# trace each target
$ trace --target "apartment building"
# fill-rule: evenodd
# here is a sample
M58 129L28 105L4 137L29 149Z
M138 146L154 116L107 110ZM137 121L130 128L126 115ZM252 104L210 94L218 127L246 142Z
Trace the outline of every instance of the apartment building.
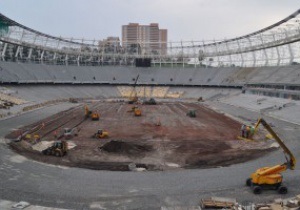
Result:
M139 23L130 23L127 25L122 25L122 46L130 53L136 53L146 55L154 54L163 55L167 54L167 29L159 29L159 23L152 23L149 25L139 25Z

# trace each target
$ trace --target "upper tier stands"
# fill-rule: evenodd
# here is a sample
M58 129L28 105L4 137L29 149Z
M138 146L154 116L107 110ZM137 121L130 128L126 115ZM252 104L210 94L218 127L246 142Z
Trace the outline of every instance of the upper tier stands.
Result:
M300 65L276 67L242 68L235 67L209 68L140 68L132 67L110 66L71 66L55 65L33 64L10 62L0 62L0 82L5 83L65 83L72 84L76 83L105 84L134 84L136 76L140 75L137 84L144 85L182 85L221 86L242 86L246 83L277 83L300 84Z

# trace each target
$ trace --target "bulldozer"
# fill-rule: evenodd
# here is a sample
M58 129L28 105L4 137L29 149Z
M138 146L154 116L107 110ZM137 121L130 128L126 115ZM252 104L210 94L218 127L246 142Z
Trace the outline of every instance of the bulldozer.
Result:
M280 194L286 194L288 191L287 187L282 185L283 178L281 172L288 170L286 169L294 170L296 165L296 159L292 153L280 138L266 121L262 118L260 118L256 126L260 125L261 123L264 127L273 137L283 150L286 159L286 163L275 165L275 166L259 168L253 173L249 176L251 177L246 180L246 185L250 187L254 194L261 194L263 190L269 189L272 190L276 190Z
M58 157L64 157L62 156L66 155L67 151L67 142L62 140L63 141L58 141L54 142L54 144L41 152L44 154L47 155L52 155Z
M92 120L95 121L99 121L100 116L98 112L92 112L91 115L90 115Z
M109 137L109 133L106 131L102 131L104 130L100 129L97 131L98 132L93 135L94 138L105 138Z

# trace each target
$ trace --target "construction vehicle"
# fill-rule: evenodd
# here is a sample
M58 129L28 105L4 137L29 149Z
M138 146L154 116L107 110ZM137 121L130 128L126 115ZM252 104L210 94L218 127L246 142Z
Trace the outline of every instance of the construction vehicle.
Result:
M75 126L74 128L70 129L72 128L64 128L63 131L63 136L66 140L70 139L74 136L77 136L78 134L78 130Z
M90 111L87 105L84 106L85 110L85 117L88 118L89 118L92 113L92 111Z
M276 165L271 167L264 167L257 170L253 173L251 175L246 181L246 185L251 187L253 191L254 194L258 194L262 193L263 190L267 189L271 189L276 190L281 194L286 194L288 191L287 187L283 186L282 183L283 178L282 177L281 172L283 172L287 170L288 169L294 170L296 165L296 160L294 156L284 143L279 137L273 130L269 124L262 118L260 118L256 126L260 125L261 123L264 127L273 137L283 150L287 161L284 163L280 165Z
M53 145L42 151L43 154L48 155L53 155L57 157L61 157L65 155L67 152L67 142L65 141L57 141L53 143Z
M142 114L140 109L139 108L135 108L134 113L135 116L141 116L141 114Z
M156 105L157 104L154 98L150 98L149 100L145 100L143 103L147 105Z
M198 100L198 102L203 102L203 100L204 102L203 97L199 97Z
M100 115L97 111L93 111L89 110L88 106L86 104L85 107L85 116L86 118L90 118L95 121L99 120L100 116Z
M130 95L128 103L131 104L137 103L138 101L138 99L136 89L136 85L139 78L139 73L135 79L135 81L133 85L133 89Z
M195 118L196 116L196 110L190 110L187 112L187 116L192 117L190 118Z
M133 106L135 107L132 107L132 111L134 112L134 116L141 116L142 112L141 114L141 108L140 110L137 106Z
M141 116L142 112L140 111L142 110L137 107L139 106L134 106L131 108L132 109L127 112L134 112L134 116Z
M28 133L26 135L22 137L22 139L28 141L33 144L39 142L41 139L40 135L36 133L32 134Z
M91 115L91 119L94 121L98 121L100 116L98 112L92 112Z
M75 98L69 98L69 102L72 103L78 103L78 100Z
M102 131L104 130L100 129L97 131L98 132L93 135L94 138L107 138L109 135L110 134L106 131Z
M238 139L248 141L253 141L254 139L254 137L258 130L258 127L260 123L260 119L258 119L258 120L255 124L254 126L248 125L242 125L241 130L241 134L238 136L237 137ZM273 139L272 135L270 133L265 135L265 139ZM274 126L270 124L270 127L272 127Z

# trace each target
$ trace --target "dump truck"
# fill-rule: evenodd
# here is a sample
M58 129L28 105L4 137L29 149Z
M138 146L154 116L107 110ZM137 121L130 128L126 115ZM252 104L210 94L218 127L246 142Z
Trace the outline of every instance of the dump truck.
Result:
M296 159L292 153L280 138L266 121L262 118L260 118L257 123L257 127L261 123L264 127L273 137L283 150L286 160L283 164L279 164L274 166L270 166L257 169L254 173L252 173L246 181L246 185L250 187L254 194L261 194L263 190L269 189L270 190L276 190L280 194L286 194L288 191L287 187L282 185L283 178L281 172L288 170L286 169L294 170L296 165Z

